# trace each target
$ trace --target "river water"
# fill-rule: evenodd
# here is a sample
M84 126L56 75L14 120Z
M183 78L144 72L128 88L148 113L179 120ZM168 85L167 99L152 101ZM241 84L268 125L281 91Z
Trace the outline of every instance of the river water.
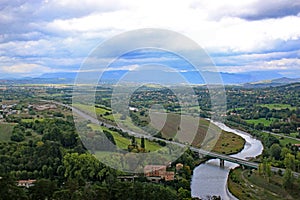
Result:
M225 167L220 169L219 164L219 159L211 159L195 168L193 174L191 185L191 192L193 197L198 197L206 199L207 195L211 195L221 196L222 199L226 200L237 199L228 191L227 184L227 180L230 169L239 166L236 164L225 161ZM242 151L231 156L243 159L247 159L251 157L255 157L261 154L263 150L263 146L261 142L253 137L249 134L239 130L233 129L229 127L222 123L216 122L212 122L225 131L232 132L244 138L246 142L244 147Z

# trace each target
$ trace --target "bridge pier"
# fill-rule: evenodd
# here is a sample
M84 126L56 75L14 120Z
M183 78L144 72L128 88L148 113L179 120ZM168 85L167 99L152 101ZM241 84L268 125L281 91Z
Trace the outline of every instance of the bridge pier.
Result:
M220 167L223 168L224 168L224 164L225 166L224 162L226 162L222 159L218 159L220 160Z

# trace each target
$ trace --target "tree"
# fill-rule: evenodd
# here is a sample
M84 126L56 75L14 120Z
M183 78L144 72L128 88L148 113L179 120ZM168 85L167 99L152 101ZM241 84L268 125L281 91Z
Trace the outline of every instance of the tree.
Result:
M145 148L145 140L143 136L141 139L141 148Z
M295 169L295 158L292 154L288 153L287 153L284 159L284 163L286 168L293 170Z
M89 181L100 180L107 174L107 168L98 161L93 155L89 154L83 154L79 155L78 153L72 153L70 154L66 154L63 159L63 162L65 170L64 176L68 179L74 179L81 182Z
M286 168L283 178L283 187L286 188L292 188L293 183L294 179L292 172L289 168L287 170Z
M269 134L264 140L264 142L266 146L266 147L270 148L272 145L272 144L276 143L279 144L279 140L275 137Z
M288 148L284 147L281 149L281 159L284 159L288 153L292 153L291 152Z
M271 168L271 164L270 163L266 163L266 174L268 178L268 183L270 180L270 178L272 174Z
M35 182L33 187L30 188L31 198L34 199L51 199L52 195L57 188L56 183L51 181L47 179L40 179Z
M281 159L280 158L281 152L281 148L279 144L275 143L276 144L272 144L272 146L270 148L270 152L271 156L275 158L277 160Z
M11 137L12 142L13 141L20 142L25 140L25 136L21 133L17 132L18 133L13 133Z
M4 175L5 176L0 175L0 200L15 199L28 199L27 196L24 191L23 188L18 187L16 184L15 180L13 180L10 176Z
M131 145L135 147L137 146L136 143L135 137L133 135L131 138Z
M261 162L258 167L258 169L259 175L263 175L263 164Z
M178 190L178 195L179 199L190 198L191 196L191 192L189 190L185 189L184 190L181 186Z

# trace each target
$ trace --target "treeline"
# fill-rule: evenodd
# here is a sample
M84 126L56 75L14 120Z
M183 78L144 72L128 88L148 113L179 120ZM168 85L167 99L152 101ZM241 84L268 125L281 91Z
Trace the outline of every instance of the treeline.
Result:
M14 131L24 135L25 139L20 142L0 142L0 199L69 199L177 199L191 199L190 188L190 180L193 167L196 165L195 161L196 155L191 152L184 153L177 162L184 162L184 168L178 172L180 178L170 182L163 182L159 184L154 184L147 181L142 175L134 182L121 182L118 178L119 175L124 175L124 173L113 169L104 165L97 159L92 154L88 154L79 137L75 130L74 122L64 119L45 119L41 121L37 120L28 122L20 122L16 127ZM104 135L114 144L114 139L110 132L104 130L102 134L91 130L87 134L88 137L93 138L98 135ZM17 186L17 180L27 180L32 179L37 180L32 187L26 188ZM126 137L130 136L118 129L110 128ZM88 129L87 124L84 124L80 127ZM175 168L175 163L172 163L172 167Z
M299 148L294 145L290 143L286 144L285 146L281 145L280 140L278 139L274 136L268 133L262 134L261 131L253 129L244 124L239 122L238 120L235 122L232 120L226 122L227 125L231 126L236 127L241 130L243 130L251 134L257 138L262 141L264 148L263 152L261 156L261 162L270 162L272 166L289 169L293 171L300 172L300 153L298 149Z
M252 107L247 107L243 109L232 110L227 114L234 113L236 114L227 118L230 120L237 121L239 117L240 119L240 123L242 123L258 130L264 130L283 133L285 134L289 134L293 132L298 132L297 128L300 127L300 108L298 108L294 110L290 110L289 108L277 110L275 109L270 109L266 107L258 106L256 106ZM270 121L270 125L266 125L262 123L253 124L245 122L244 120L256 119L260 119L262 118Z
M56 177L49 174L56 174L56 172L41 174L39 179L35 182L33 186L29 188L17 187L16 182L19 179L12 173L1 174L0 187L1 185L0 195L0 199L6 200L9 199L51 199L62 200L69 199L76 200L87 199L91 200L95 199L157 199L161 198L166 199L180 199L190 197L185 195L184 191L177 193L177 191L167 186L142 182L120 182L117 178L118 172L107 167L100 163L95 157L90 154L67 153L63 158L61 168L57 171L61 174Z

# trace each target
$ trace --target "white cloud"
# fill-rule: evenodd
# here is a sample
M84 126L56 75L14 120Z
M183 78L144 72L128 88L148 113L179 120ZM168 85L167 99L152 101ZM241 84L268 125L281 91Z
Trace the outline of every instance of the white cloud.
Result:
M31 63L58 68L68 67L73 69L79 67L84 58L100 42L122 32L140 28L158 28L169 29L184 34L197 42L211 53L219 53L225 55L224 57L216 57L217 63L223 62L224 64L231 65L233 70L239 70L233 65L246 66L241 70L248 70L250 66L258 69L261 66L280 69L281 65L266 62L288 58L297 51L300 47L295 47L291 50L282 49L281 43L288 42L292 43L300 40L300 17L297 13L299 1L288 1L280 0L276 1L240 0L228 0L224 1L216 0L189 0L185 1L177 0L155 0L151 1L119 0L90 0L84 1L62 0L55 0L51 1L20 1L16 2L2 1L0 5L3 9L0 10L0 54L11 59L0 60L0 65L12 66L16 63ZM238 54L238 56L226 56L229 54ZM267 55L259 52L272 52ZM283 51L280 53L271 53L275 51ZM292 69L293 65L286 65ZM181 46L179 41L176 45ZM279 9L278 13L273 11ZM127 65L135 63L128 62ZM125 41L130 45L130 41Z
M193 9L188 3L163 1L159 5L155 3L136 3L128 2L128 10L119 10L111 12L101 13L92 13L83 17L67 19L57 19L47 24L45 29L59 33L64 32L84 38L108 38L118 33L134 29L150 27L163 28L169 29L183 33L190 37L206 48L216 51L250 51L269 49L273 48L278 40L294 40L300 38L300 26L295 26L295 24L300 24L300 17L294 16L289 16L277 19L270 19L255 21L250 21L225 14L219 21L209 20L206 18L212 8L217 10L212 12L222 12L226 6L246 6L247 2L239 1L241 5L235 1L232 1L236 4L220 4L213 6L216 1L208 2L209 8L205 7L201 9ZM236 9L241 13L244 9ZM172 8L169 8L170 3L172 4Z
M300 67L300 59L296 58L290 59L285 58L276 60L268 61L264 61L249 63L246 64L241 66L221 66L217 67L218 70L222 72L237 73L252 71L270 71L274 70L279 72L281 71L283 72L288 70L289 71L298 71L299 73Z
M9 66L1 66L0 69L2 71L5 73L12 74L30 75L34 75L34 76L42 74L48 72L53 72L53 70L52 69L48 67L35 64L31 64L21 63L19 64L17 64Z

